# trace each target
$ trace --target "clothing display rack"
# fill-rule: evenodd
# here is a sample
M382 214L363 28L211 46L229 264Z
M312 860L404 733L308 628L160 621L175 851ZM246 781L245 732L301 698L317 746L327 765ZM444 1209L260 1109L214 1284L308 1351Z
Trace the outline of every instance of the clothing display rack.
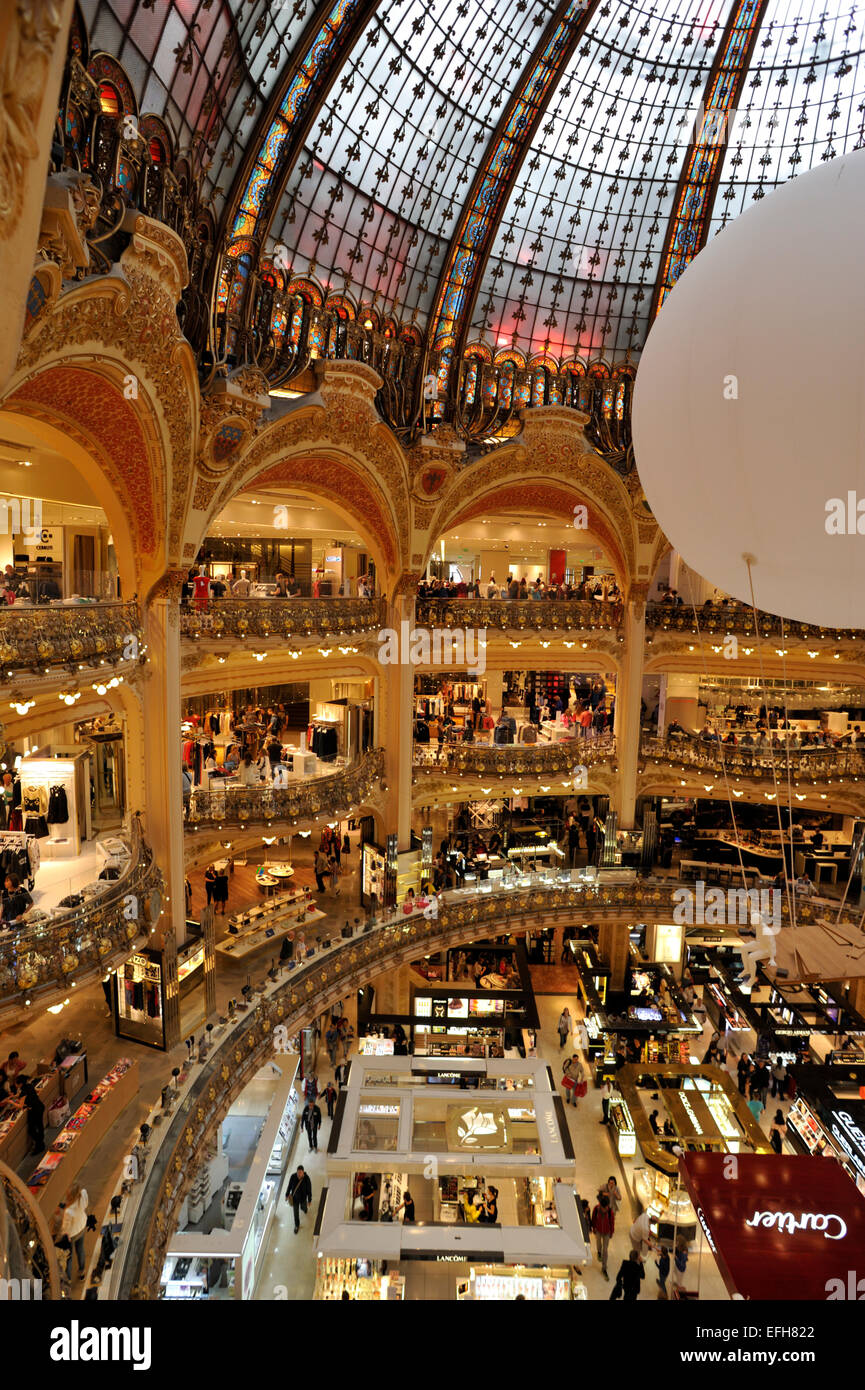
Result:
M15 873L32 890L36 873L40 864L40 853L38 839L35 835L20 831L0 832L0 870L4 874Z

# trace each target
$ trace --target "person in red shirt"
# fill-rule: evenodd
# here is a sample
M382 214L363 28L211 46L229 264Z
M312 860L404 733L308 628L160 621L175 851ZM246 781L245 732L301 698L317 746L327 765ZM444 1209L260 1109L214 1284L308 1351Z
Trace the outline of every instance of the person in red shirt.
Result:
M604 1278L609 1279L607 1266L609 1242L615 1228L615 1218L608 1193L601 1192L597 1203L592 1213L591 1222L592 1230L595 1235L599 1260Z

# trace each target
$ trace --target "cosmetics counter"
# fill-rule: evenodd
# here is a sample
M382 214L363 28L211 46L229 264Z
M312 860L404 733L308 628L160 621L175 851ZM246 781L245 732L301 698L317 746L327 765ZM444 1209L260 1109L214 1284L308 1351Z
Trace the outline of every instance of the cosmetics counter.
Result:
M837 1158L861 1192L865 1195L865 1103L861 1092L865 1085L865 1064L832 1068L821 1066L802 1066L794 1071L798 1090L787 1116L787 1135L796 1153Z
M359 1301L400 1301L404 1299L405 1279L399 1274L382 1272L386 1262L360 1258L349 1259L330 1256L320 1256L317 1262L316 1279L313 1296L314 1300L344 1300Z
M295 1085L299 1070L298 1058L287 1057L288 1066L283 1070L272 1063L257 1073L252 1085L266 1090L266 1113L251 1109L250 1087L240 1097L201 1156L180 1215L179 1228L167 1250L161 1278L160 1298L171 1300L216 1299L253 1299L262 1267L267 1234L275 1214L279 1192L297 1132L299 1100ZM195 1229L218 1201L219 1223L202 1232ZM249 1123L261 1116L250 1154ZM229 1182L229 1162L239 1180ZM232 1123L239 1131L234 1137Z
M651 1234L660 1244L672 1249L678 1236L682 1236L690 1244L697 1236L698 1218L686 1190L680 1186L679 1177L664 1173L653 1167L644 1167L634 1169L633 1176L634 1193L644 1208L649 1214Z
M588 1297L585 1288L575 1271L566 1268L531 1270L492 1265L469 1266L467 1278L457 1278L457 1300L486 1301L502 1301L515 1300L519 1297L527 1301L558 1301L583 1300Z

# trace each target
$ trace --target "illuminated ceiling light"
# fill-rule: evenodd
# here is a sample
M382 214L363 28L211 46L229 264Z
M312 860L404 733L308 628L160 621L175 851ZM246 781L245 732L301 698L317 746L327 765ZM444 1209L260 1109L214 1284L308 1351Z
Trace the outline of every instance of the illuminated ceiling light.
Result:
M332 649L319 648L318 650L323 657L327 657L332 653Z
M806 799L805 794L800 794L796 793L795 796L797 800L802 801Z
M807 654L809 658L814 659L819 655L819 651L814 651L808 650Z
M342 647L342 645L339 649L340 653L344 655L349 653L352 649L349 647Z
M742 797L743 793L744 792L733 789L733 795L737 797Z
M680 785L684 787L685 785L686 787L686 782L683 778L680 782Z
M254 659L259 662L261 662L265 659L268 654L265 652L253 652L252 654Z
M541 791L545 793L549 791L550 790L550 786L549 785L545 786L541 785Z
M292 651L289 654L292 659L299 659L300 652Z
M521 647L521 642L515 641L511 641L510 644L514 649Z
M714 784L704 784L704 788L707 792L711 792L713 789Z
M575 645L573 641L564 641L564 646L570 649L571 648Z
M35 704L35 700L26 700L22 698L13 696L12 702L10 704L10 708L14 710L20 715L25 715Z
M768 794L770 793L764 793L765 799L771 801L776 799L776 793Z
M841 653L839 652L834 652L833 655L833 659L840 659Z
M780 656L783 657L787 655L787 649L776 649L776 653Z
M107 687L103 684L96 685L91 686L95 692L101 696L107 694Z
M550 644L549 641L541 641L540 644L544 649L548 648Z
M753 649L751 648L743 648L744 652L747 656L751 654Z
M821 799L827 799L827 795L825 794L821 794Z
M492 789L488 787L484 788L482 787L481 789L484 795L488 795Z

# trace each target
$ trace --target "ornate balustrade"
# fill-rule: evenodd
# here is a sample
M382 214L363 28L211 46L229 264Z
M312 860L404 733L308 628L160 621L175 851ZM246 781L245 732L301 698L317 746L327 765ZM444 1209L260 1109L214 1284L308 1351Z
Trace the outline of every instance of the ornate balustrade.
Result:
M499 891L462 890L440 896L438 916L428 919L419 913L367 927L364 933L334 945L305 965L260 983L251 1008L229 1025L191 1081L166 1129L150 1144L159 1143L123 1231L114 1298L156 1299L166 1250L178 1224L181 1207L195 1174L195 1158L238 1094L273 1051L275 1027L282 1025L286 1037L372 976L396 964L480 937L538 928L553 922L668 922L678 901L672 895L681 885L666 879L638 879L624 884L578 881L563 875L522 888ZM818 921L827 910L836 918L839 904L813 899L796 902L797 924ZM859 913L844 909L840 920L856 925ZM782 904L782 921L787 924L787 903Z
M753 610L745 605L698 607L696 621L693 606L656 603L646 606L646 628L655 631L710 636L733 634L754 638L755 632ZM855 629L823 627L784 618L757 610L758 632L761 637L777 637L835 641L862 641L863 633Z
M615 758L615 740L610 736L599 738L577 738L558 743L528 745L444 744L439 758L437 744L415 744L413 757L416 781L427 772L484 776L536 776L560 774L571 776L582 766L613 765Z
M850 749L791 750L788 756L782 744L764 752L725 744L722 751L718 744L694 739L652 737L644 735L641 740L640 753L645 765L651 761L679 770L688 768L721 776L725 770L730 776L760 779L786 779L788 770L795 779L818 783L824 783L842 778L865 778L865 753Z
M78 984L127 958L137 939L148 933L162 911L163 878L138 827L137 821L133 821L130 863L122 878L99 884L100 893L85 891L81 905L33 921L31 917L23 928L0 933L0 1018L25 1006L28 1000L34 1003L51 1002L48 996L68 989L73 980Z
M227 779L218 783L214 778L207 790L195 789L184 794L184 824L188 830L194 831L227 825L253 825L297 821L322 813L342 813L366 800L373 792L381 778L384 764L384 750L376 750L367 753L355 763L330 775L290 782L284 787L275 787L269 784L248 788Z
M61 1281L56 1251L45 1216L36 1199L24 1182L9 1166L0 1160L0 1280L9 1281L14 1286L15 1281L26 1281L30 1284L25 1293L18 1284L18 1297L27 1300L58 1300L61 1295ZM7 1284L4 1288L3 1299L17 1299ZM37 1294L32 1287L33 1281L38 1281L41 1286Z
M418 598L416 606L416 623L434 627L464 627L506 632L517 631L571 631L584 632L598 630L619 631L622 620L622 605L592 600L518 600L450 598Z
M99 602L65 607L50 605L4 607L0 615L0 672L7 681L20 672L47 674L54 668L58 673L64 668L77 675L81 666L116 665L124 661L137 660L143 644L138 608L134 602Z
M181 636L200 641L235 640L323 637L338 639L378 631L384 621L385 607L383 599L342 598L318 599L231 598L211 599L206 608L199 610L192 604L181 609Z

